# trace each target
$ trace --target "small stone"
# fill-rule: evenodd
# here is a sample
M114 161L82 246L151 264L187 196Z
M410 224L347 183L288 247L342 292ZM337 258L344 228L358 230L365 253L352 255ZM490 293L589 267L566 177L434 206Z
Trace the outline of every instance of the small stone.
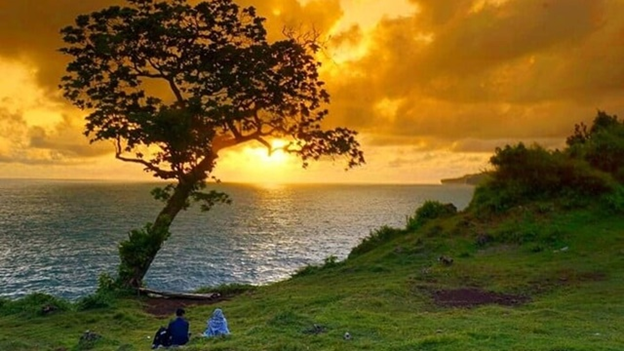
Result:
M449 266L453 264L453 258L446 256L440 256L438 259L439 262L446 266Z
M41 309L42 314L46 315L51 313L57 310L57 307L53 305L44 305L46 306L42 307L42 311Z
M95 333L90 331L91 330L87 330L80 338L80 342L93 342L101 338L101 335Z

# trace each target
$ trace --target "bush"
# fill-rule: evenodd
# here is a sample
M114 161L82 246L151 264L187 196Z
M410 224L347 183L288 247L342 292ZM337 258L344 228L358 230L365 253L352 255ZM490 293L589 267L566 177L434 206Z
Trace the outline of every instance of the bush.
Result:
M303 267L296 272L292 277L298 277L310 275L323 270L338 267L344 265L344 261L338 261L337 257L332 255L324 259L324 264L319 266L315 265L308 265Z
M433 219L452 216L457 213L457 208L452 204L444 204L437 201L426 201L421 207L417 209L414 216L409 216L406 227L407 230L415 230L423 226L424 224Z
M114 307L116 299L112 292L97 292L96 293L82 298L77 301L76 304L78 310L81 311Z
M97 291L100 292L113 292L113 291L117 290L117 286L115 278L114 278L108 273L101 273L98 277L98 284Z
M547 200L555 198L565 197L574 203L582 204L584 199L595 198L611 192L617 187L617 183L609 174L594 168L585 160L571 157L567 154L557 151L549 151L537 145L527 148L520 142L517 146L507 146L503 148L497 148L495 154L491 159L491 163L496 167L490 179L485 183L477 187L469 208L475 211L500 212L516 205L536 200Z
M3 300L0 306L0 314L10 315L13 314L21 314L28 317L37 316L42 316L51 313L62 311L66 311L71 308L71 304L63 300L47 294L39 293L34 293L17 300Z
M376 248L383 244L392 240L395 238L405 234L405 231L387 226L384 226L371 232L366 238L365 237L359 245L352 249L348 257L350 259L361 255L371 251Z
M143 228L131 230L128 234L128 239L120 243L119 248L120 263L118 271L118 278L116 283L120 286L125 286L136 277L136 272L146 272L149 267L154 256L160 250L161 244L169 238L170 232L166 229L156 227L150 223L146 223Z
M608 194L603 198L603 202L606 207L607 211L614 213L624 213L624 186L618 186L613 192Z

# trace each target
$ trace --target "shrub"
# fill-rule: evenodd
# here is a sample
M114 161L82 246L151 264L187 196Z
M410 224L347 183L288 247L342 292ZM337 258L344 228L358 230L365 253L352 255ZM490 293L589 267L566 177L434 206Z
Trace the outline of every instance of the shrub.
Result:
M613 191L617 185L614 179L608 174L592 167L586 160L571 157L567 154L557 151L549 151L537 145L527 148L520 142L517 146L507 146L503 148L497 148L495 154L491 159L491 163L496 167L490 179L485 183L477 187L469 208L477 212L498 212L523 203L536 200L546 200L554 198L564 197L576 204L583 204L583 199L595 198Z
M98 283L97 292L100 293L115 292L119 290L119 285L115 278L113 277L108 273L101 273L98 277Z
M324 264L319 266L317 265L308 265L301 268L292 276L294 277L299 277L313 274L320 271L327 269L338 267L344 265L345 261L338 261L337 257L332 255L324 259Z
M137 271L147 271L156 252L160 250L161 244L168 239L170 233L167 229L157 228L150 223L146 223L143 228L131 230L128 234L128 239L120 243L119 248L120 264L118 270L118 278L116 283L119 286L128 286L128 283L135 279ZM136 284L140 282L132 282Z
M76 302L76 306L79 311L83 311L87 310L107 308L114 307L116 299L112 292L95 292L97 293L81 298Z
M618 120L617 116L608 114L599 110L589 131L585 124L576 125L574 134L567 139L568 149L566 150L570 156L585 159L595 168L611 174L621 183L624 182L624 122Z
M451 216L457 213L457 208L452 204L444 204L437 201L426 201L421 207L416 210L415 215L408 218L406 229L409 230L414 230L419 228L423 225L429 221L433 219Z
M359 245L352 249L348 257L350 259L361 255L371 251L376 248L383 244L392 240L395 238L400 236L405 233L405 231L387 226L384 226L380 228L370 232L370 234L362 240L362 241Z
M60 311L67 311L72 307L68 302L50 295L41 293L34 293L17 300L3 300L3 302L0 306L0 310L1 314L9 315L12 314L21 314L29 317L34 316L40 316Z
M614 191L608 194L603 198L603 202L606 207L608 211L615 213L624 213L624 186L618 186Z

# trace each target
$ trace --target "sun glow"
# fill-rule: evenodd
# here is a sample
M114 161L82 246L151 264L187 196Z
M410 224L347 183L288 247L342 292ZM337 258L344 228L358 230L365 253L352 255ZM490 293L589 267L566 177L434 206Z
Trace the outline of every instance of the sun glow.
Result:
M252 167L259 169L272 169L283 168L294 161L294 157L280 149L288 144L287 140L277 139L270 140L272 150L270 150L265 146L256 144L245 147L242 152L243 156L246 161L246 165Z

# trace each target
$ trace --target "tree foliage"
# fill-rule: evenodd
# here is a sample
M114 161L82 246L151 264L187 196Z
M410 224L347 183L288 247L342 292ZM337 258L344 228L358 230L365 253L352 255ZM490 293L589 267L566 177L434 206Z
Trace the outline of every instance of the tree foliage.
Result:
M315 33L287 37L277 42L268 42L263 20L253 7L241 8L231 0L211 0L192 5L185 0L127 0L127 6L112 6L97 12L78 16L74 24L61 30L65 45L60 51L72 57L60 84L65 97L78 107L88 111L85 134L93 141L113 141L117 160L143 165L144 170L159 178L172 181L171 185L154 191L152 195L166 203L153 225L143 231L157 250L168 235L163 235L179 211L189 206L190 200L199 201L206 210L215 204L229 201L226 195L218 192L203 192L207 180L214 168L221 150L246 142L258 142L273 153L270 138L282 138L289 141L281 150L299 156L304 166L324 156L344 156L349 168L365 162L354 131L345 128L323 129L322 122L328 114L329 97L318 74L319 63L314 56L318 48ZM151 256L142 265L151 263Z
M471 204L474 209L499 211L524 202L534 200L542 200L565 197L569 203L583 203L592 198L603 197L610 203L610 207L621 207L619 199L623 190L624 176L624 124L616 117L599 110L590 128L582 123L576 125L573 134L566 139L567 147L563 150L548 150L538 145L528 147L521 143L496 149L490 161L494 168L487 183L477 188Z
M415 230L421 227L428 222L434 219L451 216L457 213L457 208L451 203L442 203L438 201L434 201L428 200L423 203L423 205L416 210L414 216L409 216L406 227L407 230Z
M576 125L574 134L567 139L567 143L573 156L583 158L589 162L592 166L603 171L611 174L617 178L620 182L624 182L624 122L618 120L617 116L608 114L599 110L588 132L586 125L582 124Z

